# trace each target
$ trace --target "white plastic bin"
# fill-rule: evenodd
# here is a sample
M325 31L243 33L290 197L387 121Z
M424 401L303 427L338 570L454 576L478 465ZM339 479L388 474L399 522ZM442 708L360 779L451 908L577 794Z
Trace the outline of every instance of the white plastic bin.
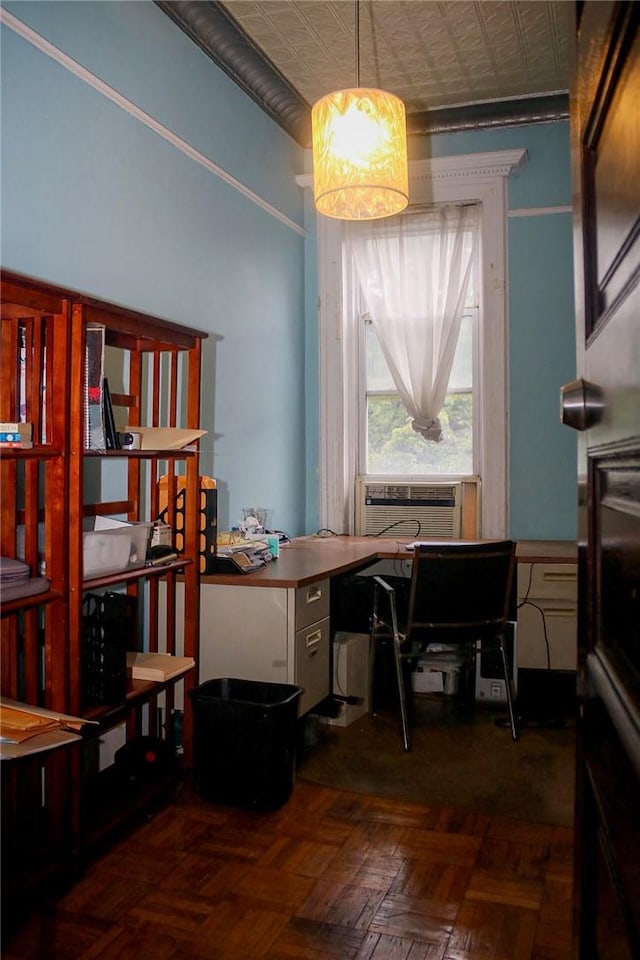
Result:
M130 523L103 517L95 517L94 530L83 533L83 575L85 579L116 573L143 565L146 559L147 548L152 532L153 524L145 522L137 523Z

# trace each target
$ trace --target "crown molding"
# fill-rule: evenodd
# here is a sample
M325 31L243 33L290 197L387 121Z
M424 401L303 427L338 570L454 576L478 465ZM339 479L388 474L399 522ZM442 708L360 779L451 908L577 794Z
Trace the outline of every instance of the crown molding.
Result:
M409 187L427 183L441 183L486 182L499 177L507 178L516 173L526 164L528 156L526 148L517 149L414 160L409 162ZM296 183L303 188L313 187L313 174L308 173L296 175Z
M461 181L482 178L508 177L522 168L527 161L527 151L523 147L518 149L424 159L409 162L409 182L429 181Z

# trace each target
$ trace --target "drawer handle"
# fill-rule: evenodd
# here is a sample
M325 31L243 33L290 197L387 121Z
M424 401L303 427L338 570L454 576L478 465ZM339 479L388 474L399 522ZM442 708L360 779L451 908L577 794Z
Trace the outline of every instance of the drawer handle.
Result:
M576 572L574 571L567 572L561 571L548 571L543 573L543 580L550 582L575 582L577 578Z
M306 599L307 605L321 600L322 596L322 588L318 587L313 587L308 590Z
M318 651L322 636L322 630L317 630L307 635L306 640L306 648L310 656L314 656Z
M543 609L545 615L550 617L569 618L575 618L576 614L575 610L569 610L562 608L557 608L545 607Z

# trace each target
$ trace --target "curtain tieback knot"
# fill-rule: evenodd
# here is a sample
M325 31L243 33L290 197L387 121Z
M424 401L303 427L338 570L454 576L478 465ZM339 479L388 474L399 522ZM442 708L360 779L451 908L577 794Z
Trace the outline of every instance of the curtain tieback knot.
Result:
M415 418L412 422L412 427L414 431L419 433L427 440L438 442L442 440L443 436L440 419L438 418Z

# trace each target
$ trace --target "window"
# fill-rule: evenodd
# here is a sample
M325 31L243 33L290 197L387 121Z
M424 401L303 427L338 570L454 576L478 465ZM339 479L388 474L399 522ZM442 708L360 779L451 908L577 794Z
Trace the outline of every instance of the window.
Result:
M361 395L363 401L359 418L360 454L358 473L362 475L425 476L474 476L473 381L474 354L473 347L478 319L477 307L466 311L463 317L453 368L444 406L440 414L444 438L438 443L426 441L411 428L411 416L406 410L394 385L371 323L363 323L365 346L364 385Z
M359 351L358 475L440 477L471 476L477 473L474 464L474 386L477 382L477 338L479 307L477 287L477 223L472 217L462 240L470 266L466 297L458 312L464 309L453 355L444 357L451 368L442 408L436 412L442 428L440 442L425 438L413 426L413 415L408 412L391 372L364 297L360 294ZM382 319L395 325L403 323L401 299L407 314L408 325L415 325L418 351L410 340L406 348L416 353L417 366L406 374L415 378L421 377L430 338L420 332L429 326L427 311L441 309L445 294L442 287L436 296L420 296L419 286L431 287L430 272L436 279L440 274L438 267L432 271L424 259L434 252L424 234L436 226L429 210L426 217L415 216L417 238L416 260L406 297L417 294L414 303L390 295L387 278L387 308L395 314ZM380 262L388 262L389 256L381 239L384 252ZM371 276L360 282L376 282ZM349 258L345 258L345 269L349 269ZM392 231L395 218L386 229ZM437 357L429 366L434 368Z
M508 375L506 274L506 178L525 160L526 150L512 150L413 162L409 167L410 204L476 204L479 211L480 252L477 264L477 334L475 339L473 313L467 322L471 331L461 341L461 348L472 339L473 472L482 482L480 536L503 537L508 529L508 413L507 409ZM362 325L348 325L346 318L362 313L357 287L343 270L341 256L345 226L342 222L318 216L318 261L320 300L319 323L320 373L320 524L348 534L355 530L355 482L368 451L359 447L359 421L362 415L361 352L369 331L362 332ZM466 395L467 385L461 381L455 396L450 396L450 404ZM457 369L463 369L462 354ZM310 184L310 177L298 182Z

